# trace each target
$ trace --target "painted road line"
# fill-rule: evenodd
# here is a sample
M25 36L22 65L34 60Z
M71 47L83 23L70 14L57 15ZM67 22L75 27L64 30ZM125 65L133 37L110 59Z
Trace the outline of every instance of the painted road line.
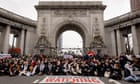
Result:
M39 79L38 79L33 82L34 83L36 84L39 83Z
M121 83L115 80L111 79L108 80L108 81L115 84L121 84Z

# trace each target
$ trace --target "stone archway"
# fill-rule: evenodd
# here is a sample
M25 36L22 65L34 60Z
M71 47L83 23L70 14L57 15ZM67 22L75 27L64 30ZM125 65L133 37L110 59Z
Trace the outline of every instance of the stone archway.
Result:
M62 26L59 28L57 29L59 29L56 33L56 44L57 42L57 41L60 35L64 32L70 30L72 30L78 33L78 35L79 33L83 40L83 48L85 44L85 37L86 35L83 29L78 25L71 23L67 23L69 24L66 24Z
M85 31L87 30L84 31L83 29L85 28L81 28L81 26L77 24L70 22L65 24L60 24L62 25L58 28L57 29L55 36L55 44L57 48L57 52L59 56L61 51L62 53L63 50L68 50L61 47L63 46L59 46L58 44L58 40L62 34L63 33L66 31L72 30L73 31L77 32L82 38L82 43L83 41L82 48L77 49L73 49L71 47L69 47L69 50L71 48L72 50L71 51L71 52L75 50L80 51L82 55L84 53L83 48L85 47L86 35L87 35ZM61 40L60 42L62 42ZM63 37L62 36L62 38L63 38ZM71 39L71 41L72 41L72 40ZM62 44L61 43L61 45L62 45ZM73 45L74 45L74 44L73 43ZM65 52L63 52L63 53L64 53Z
M89 48L91 43L92 43L94 37L98 35L100 35L103 39L103 41L105 41L104 38L105 37L104 32L104 25L103 16L103 12L106 6L101 3L103 2L97 1L99 2L94 1L90 2L54 2L40 1L38 6L37 4L36 8L38 13L38 25L37 29L38 37L42 36L41 35L42 30L45 31L45 35L51 45L50 44L51 48L55 48L57 47L56 42L58 41L56 41L59 35L63 32L67 30L73 30L77 32L82 36L83 40L83 47Z
M64 21L60 23L56 26L55 30L52 31L55 31L53 37L51 38L54 38L55 44L53 41L52 44L53 42L55 47L56 46L58 37L60 36L60 34L68 30L72 30L77 32L78 33L79 33L83 40L83 47L88 47L86 45L88 42L88 37L90 36L85 26L78 22L73 20L71 21L67 20L69 21Z

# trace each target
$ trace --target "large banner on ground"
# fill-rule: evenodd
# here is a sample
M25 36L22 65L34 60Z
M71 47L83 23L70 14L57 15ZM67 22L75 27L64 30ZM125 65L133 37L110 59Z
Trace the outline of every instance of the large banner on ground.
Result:
M84 76L49 76L45 77L41 82L40 80L39 84L43 84L41 83L46 84L104 84L98 77L94 77Z

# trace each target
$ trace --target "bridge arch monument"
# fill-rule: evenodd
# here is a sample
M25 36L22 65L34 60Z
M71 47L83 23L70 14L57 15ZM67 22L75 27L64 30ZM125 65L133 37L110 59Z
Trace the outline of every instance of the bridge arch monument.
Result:
M91 44L95 36L101 36L103 39L104 42L104 20L103 13L106 6L102 4L103 3L99 1L81 2L56 2L44 1L40 1L38 5L35 6L37 10L38 14L37 32L38 36L36 37L40 38L40 36L44 35L49 43L50 44L46 46L48 46L51 48L56 48L57 46L57 40L59 35L63 32L67 30L73 30L77 32L82 36L83 40L83 47L89 48L90 46L91 48Z

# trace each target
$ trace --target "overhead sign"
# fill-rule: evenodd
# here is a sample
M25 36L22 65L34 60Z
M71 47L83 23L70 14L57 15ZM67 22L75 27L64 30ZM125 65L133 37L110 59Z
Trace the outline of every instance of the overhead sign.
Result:
M81 76L47 76L47 77L43 79L43 80L38 83L40 84L42 83L45 84L43 83L48 84L105 84L97 77L89 77L85 76L87 77Z

